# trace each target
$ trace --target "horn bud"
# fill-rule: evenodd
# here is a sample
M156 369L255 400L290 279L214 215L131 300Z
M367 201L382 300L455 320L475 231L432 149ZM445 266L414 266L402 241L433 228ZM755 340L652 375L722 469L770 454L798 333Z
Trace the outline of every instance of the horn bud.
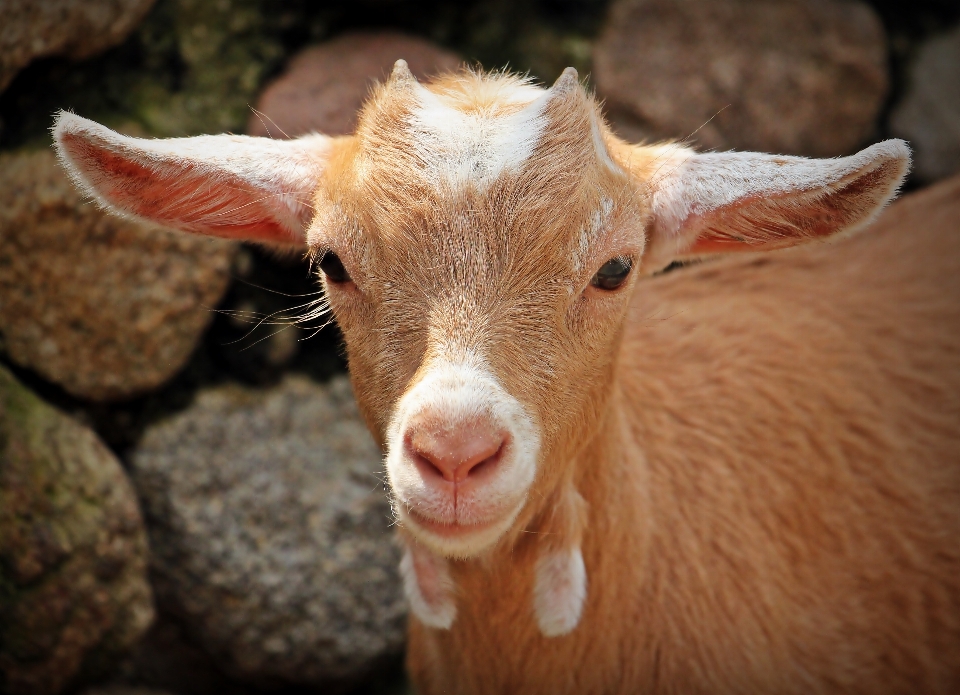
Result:
M419 82L410 70L407 62L403 59L398 59L394 65L389 80L392 84L399 85L403 84L408 85L419 84Z
M567 67L560 75L552 86L549 91L554 94L559 95L565 95L579 88L579 79L577 70L572 67Z

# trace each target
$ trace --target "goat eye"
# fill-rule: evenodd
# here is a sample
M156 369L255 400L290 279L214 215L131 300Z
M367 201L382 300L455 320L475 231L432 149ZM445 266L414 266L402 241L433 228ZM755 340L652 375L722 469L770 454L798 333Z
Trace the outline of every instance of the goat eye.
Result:
M592 278L591 285L606 290L612 290L616 289L622 285L628 276L632 268L632 262L630 259L618 257L610 260L605 263Z
M334 252L327 250L322 256L318 264L321 269L324 273L329 281L337 284L347 282L351 280L350 276L343 265L339 257Z

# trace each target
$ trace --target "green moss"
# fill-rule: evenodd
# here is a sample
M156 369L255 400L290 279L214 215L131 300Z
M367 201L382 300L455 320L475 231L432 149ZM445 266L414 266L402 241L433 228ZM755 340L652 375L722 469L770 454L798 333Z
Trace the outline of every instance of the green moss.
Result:
M161 135L183 135L204 132L243 131L249 113L249 109L266 74L284 58L284 49L266 11L266 4L257 0L177 0L163 5L160 18L141 30L143 45L154 47L153 54L159 55L174 48L182 69L176 92L159 84L140 83L135 99L137 119L149 132ZM174 47L168 43L170 35L176 38Z
M276 4L263 0L160 0L134 34L121 46L91 60L78 64L59 59L42 60L23 71L0 99L0 143L4 148L47 146L52 112L65 107L107 124L157 137L244 130L251 105L268 72L276 70L286 55L279 37L282 16L275 11Z
M16 428L25 426L36 409L43 406L42 402L17 381L9 371L0 366L0 409L4 414L4 418L0 420L0 437L7 437L6 433ZM0 445L5 445L6 439L0 439Z
M152 617L151 595L146 578L146 540L133 495L119 463L92 432L37 397L4 368L0 366L0 668L13 692L53 693L80 682L85 675L99 673L142 634ZM106 574L103 569L103 558L120 565ZM8 685L0 684L0 693L8 692Z

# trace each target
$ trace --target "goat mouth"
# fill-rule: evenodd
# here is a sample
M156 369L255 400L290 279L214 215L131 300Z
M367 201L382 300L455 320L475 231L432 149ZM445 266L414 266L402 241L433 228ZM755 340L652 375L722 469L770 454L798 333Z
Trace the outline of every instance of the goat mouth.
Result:
M456 521L438 521L415 511L410 507L402 505L397 510L400 523L415 539L438 555L462 559L477 556L496 544L514 522L522 506L522 503L508 513L482 517L476 523L464 523Z
M458 538L488 531L500 523L500 519L489 520L478 523L443 522L428 518L407 507L405 515L408 525L412 526L414 531L421 530L442 538L449 539Z

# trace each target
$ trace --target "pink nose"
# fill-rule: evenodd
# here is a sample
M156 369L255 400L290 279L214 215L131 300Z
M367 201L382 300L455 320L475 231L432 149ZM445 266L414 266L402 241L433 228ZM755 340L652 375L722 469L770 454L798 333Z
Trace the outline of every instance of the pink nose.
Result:
M428 422L423 420L411 422L408 431L407 443L409 451L418 462L423 473L437 475L450 482L460 483L473 473L498 461L505 442L505 433L484 419L458 423L455 427L431 427Z

